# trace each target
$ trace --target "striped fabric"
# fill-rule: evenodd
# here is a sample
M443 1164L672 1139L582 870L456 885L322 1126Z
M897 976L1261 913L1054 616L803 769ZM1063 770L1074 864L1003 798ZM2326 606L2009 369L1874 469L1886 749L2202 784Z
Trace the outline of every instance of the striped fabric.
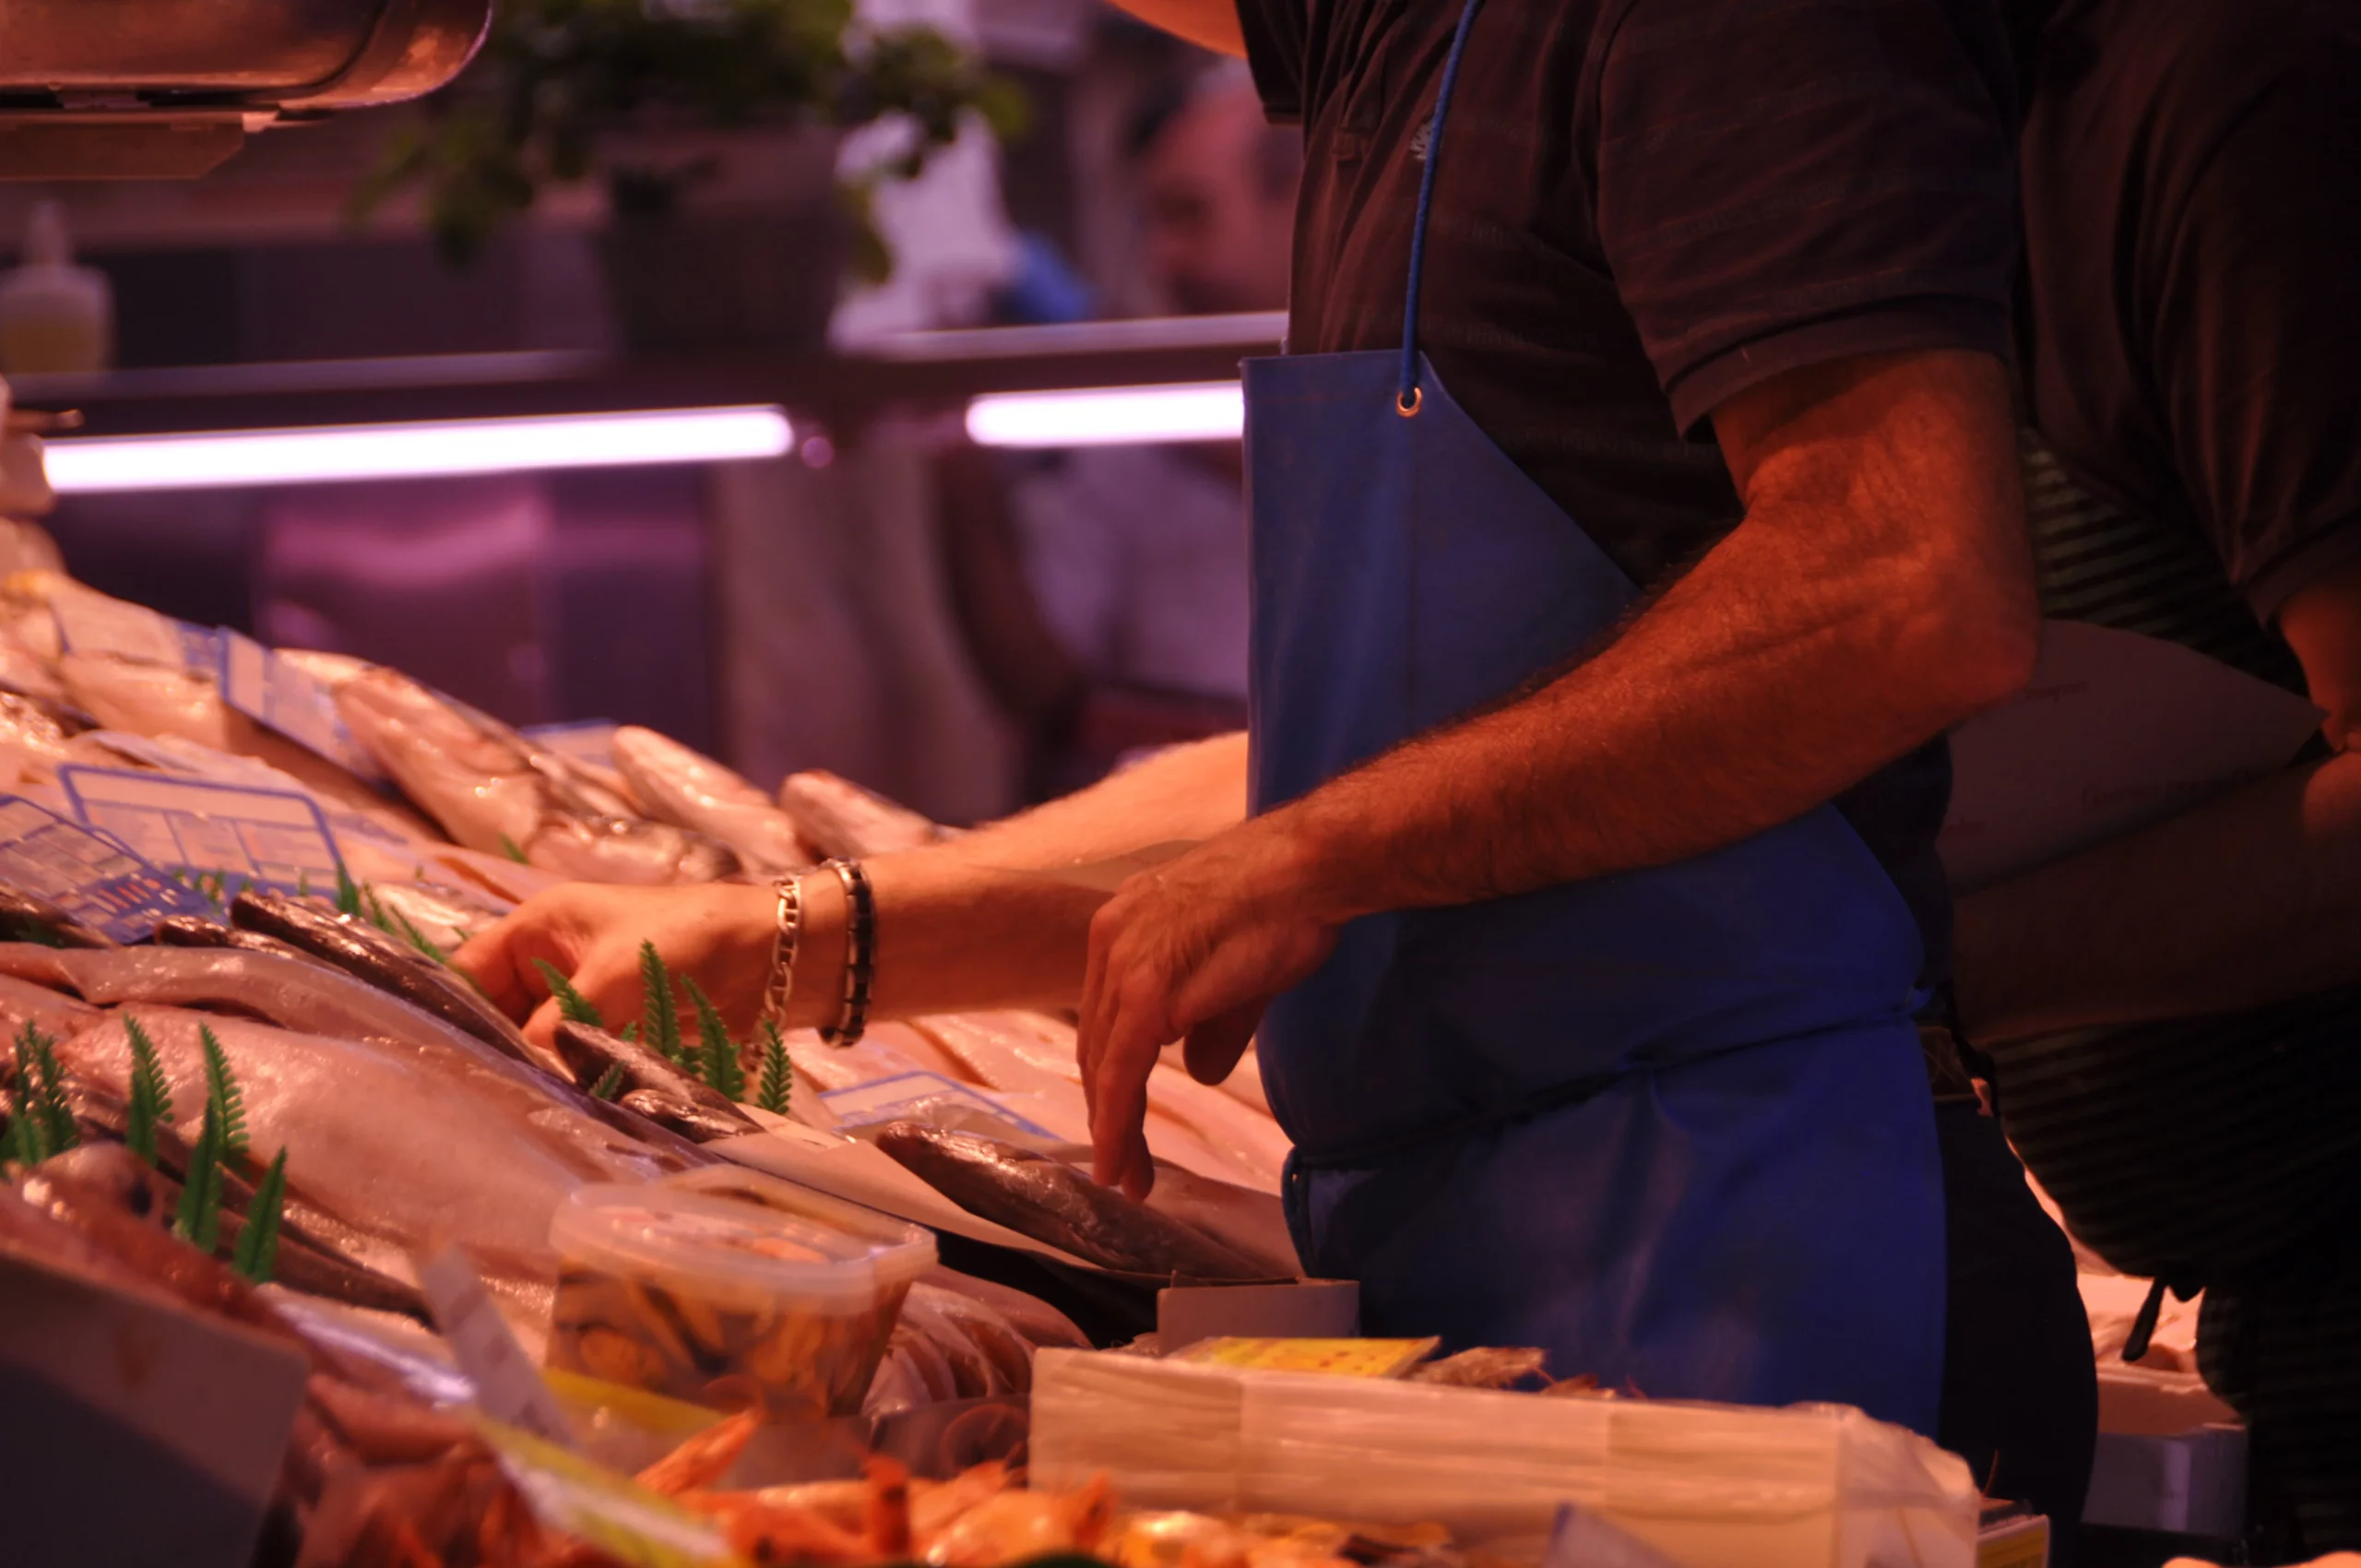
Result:
M2236 1015L2068 1034L1996 1048L2001 1111L2012 1140L2083 1239L2123 1271L2208 1289L2200 1350L2208 1379L2254 1426L2259 1516L2290 1550L2361 1547L2361 989ZM2204 541L2137 520L2083 490L2030 434L2023 455L2046 613L2172 640L2295 691L2304 690L2300 666L2277 635L2257 623Z
M2261 625L2230 585L2213 548L2202 539L2131 517L2074 481L2039 437L2028 430L2021 435L2021 455L2045 615L2114 628L2177 643L2296 693L2306 691L2302 668L2281 637Z

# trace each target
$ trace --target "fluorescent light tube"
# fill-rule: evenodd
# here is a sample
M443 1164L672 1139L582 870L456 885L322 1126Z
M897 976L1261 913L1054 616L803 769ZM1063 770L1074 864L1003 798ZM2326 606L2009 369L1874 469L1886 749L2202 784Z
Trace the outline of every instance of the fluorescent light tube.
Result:
M1242 387L1233 381L979 396L968 404L966 422L969 437L981 445L1012 447L1060 447L1112 445L1145 445L1240 439L1243 430Z
M58 439L45 445L49 482L61 494L268 486L346 481L723 461L778 457L791 449L793 435L787 415L777 406L739 406L672 410L270 429L231 433Z

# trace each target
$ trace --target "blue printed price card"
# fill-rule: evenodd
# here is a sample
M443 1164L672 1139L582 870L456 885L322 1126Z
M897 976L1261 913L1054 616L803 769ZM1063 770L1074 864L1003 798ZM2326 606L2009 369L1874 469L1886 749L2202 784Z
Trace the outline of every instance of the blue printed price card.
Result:
M230 894L252 883L279 893L297 894L337 887L342 863L320 806L307 795L150 774L68 765L57 776L78 816L89 826L120 840L154 865L219 877Z
M232 630L219 632L219 686L228 706L360 778L380 785L388 781L375 760L355 739L337 708L331 688L312 671Z
M120 943L144 942L162 919L182 914L213 918L216 912L202 896L171 878L116 842L56 815L31 802L11 795L0 795L0 882L42 897Z

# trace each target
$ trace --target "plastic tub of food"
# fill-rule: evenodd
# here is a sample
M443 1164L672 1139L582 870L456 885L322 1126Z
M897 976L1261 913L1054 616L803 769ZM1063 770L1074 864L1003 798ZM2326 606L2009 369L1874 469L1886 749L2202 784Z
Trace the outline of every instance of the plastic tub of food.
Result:
M813 1419L856 1413L888 1341L911 1278L933 1262L932 1239L908 1227L896 1236L875 1227L855 1229L737 1199L659 1186L600 1185L577 1189L555 1212L550 1238L562 1261L548 1350L550 1365L720 1409L759 1408L766 1420Z
M694 1168L659 1179L658 1185L670 1190L759 1206L788 1216L876 1241L881 1248L873 1254L884 1279L908 1284L935 1263L933 1234L925 1229L870 1207L743 1166L725 1162Z

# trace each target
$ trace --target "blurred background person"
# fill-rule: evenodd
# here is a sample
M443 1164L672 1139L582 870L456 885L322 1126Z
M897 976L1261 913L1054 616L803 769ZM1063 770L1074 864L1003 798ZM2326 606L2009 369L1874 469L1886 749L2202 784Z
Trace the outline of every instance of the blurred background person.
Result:
M955 609L978 671L1023 736L1025 795L1037 801L1083 786L1138 751L1236 730L1245 722L1248 572L1240 445L1229 443L1091 447L1015 460L964 445L944 458L944 543ZM1235 63L1193 71L1145 104L1128 140L1141 196L1140 260L1156 306L1180 314L1275 312L1285 309L1300 137L1266 124L1246 68Z

